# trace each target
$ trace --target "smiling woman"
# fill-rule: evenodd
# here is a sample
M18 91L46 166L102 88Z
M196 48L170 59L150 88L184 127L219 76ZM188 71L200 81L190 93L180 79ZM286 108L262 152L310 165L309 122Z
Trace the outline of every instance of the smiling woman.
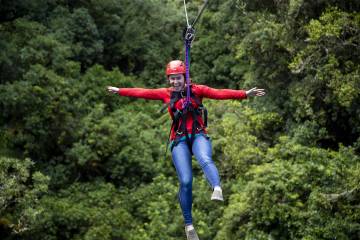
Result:
M217 169L212 159L212 151L211 140L206 131L207 123L207 113L202 103L202 98L207 98L223 100L228 99L245 99L251 96L263 96L265 93L264 89L253 88L247 91L243 90L221 89L215 89L204 85L190 84L190 106L186 105L187 101L187 97L185 80L186 68L185 64L179 60L174 60L167 64L166 72L167 78L171 86L170 88L149 89L139 88L125 88L107 87L108 91L123 96L133 97L156 100L160 100L167 104L169 113L173 121L171 129L170 140L170 146L174 166L179 179L180 185L178 196L185 223L185 229L188 239L199 239L192 224L192 171L191 160L194 155L202 169L208 182L213 190L211 200L216 200L223 201L223 198L219 174Z

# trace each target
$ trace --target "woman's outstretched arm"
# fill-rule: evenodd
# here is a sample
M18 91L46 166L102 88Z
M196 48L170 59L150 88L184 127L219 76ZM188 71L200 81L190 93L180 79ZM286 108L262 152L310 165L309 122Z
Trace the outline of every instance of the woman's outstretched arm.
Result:
M265 90L263 89L257 89L256 87L251 89L247 91L243 90L223 89L217 89L213 88L203 85L197 85L197 86L200 90L202 97L214 99L244 99L248 97L255 96L261 96L265 95Z
M148 99L153 100L160 100L164 101L167 95L168 91L166 88L153 89L137 88L120 88L109 86L108 85L107 89L109 92L121 95L122 96L126 96L131 97Z

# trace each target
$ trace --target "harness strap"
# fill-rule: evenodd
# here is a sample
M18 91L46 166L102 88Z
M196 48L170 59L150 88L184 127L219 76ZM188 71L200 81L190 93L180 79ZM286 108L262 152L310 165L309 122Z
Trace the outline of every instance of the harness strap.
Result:
M193 111L191 112L192 114L193 122L192 126L192 130L190 142L191 143L190 148L191 146L191 153L192 151L192 146L195 138L195 134L197 127L198 123L197 118L197 111Z
M203 110L204 118L203 117L204 121L204 126L206 129L207 125L208 117L208 113L207 109L203 106Z
M187 144L192 155L192 138L190 139L188 135L187 124L186 125L187 121L187 115L188 115L186 111L183 115L181 126L182 130L185 134Z
M184 103L183 104L183 109L186 109L191 104L190 95L191 94L190 91L190 50L191 40L185 40L185 60L186 72L185 76L186 80L186 99Z

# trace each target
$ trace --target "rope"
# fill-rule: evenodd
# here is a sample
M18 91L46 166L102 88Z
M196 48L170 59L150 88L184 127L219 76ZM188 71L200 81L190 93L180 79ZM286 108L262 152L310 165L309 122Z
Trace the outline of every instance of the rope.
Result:
M185 40L185 60L186 72L185 79L186 77L186 81L187 87L186 85L187 90L186 99L184 103L183 104L183 109L185 109L189 106L191 105L190 88L190 49L191 41L187 40Z
M187 11L186 5L186 1L184 0L184 6L186 19L187 23L187 27L191 26L189 24L189 23Z

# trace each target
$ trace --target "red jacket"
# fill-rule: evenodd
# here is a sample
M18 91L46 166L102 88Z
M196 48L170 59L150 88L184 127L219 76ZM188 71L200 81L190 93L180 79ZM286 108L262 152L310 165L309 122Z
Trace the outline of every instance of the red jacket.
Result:
M192 93L202 102L203 98L217 99L221 100L228 99L243 99L247 98L246 91L242 90L220 89L215 89L204 85L200 85L192 84ZM172 88L147 89L141 88L119 88L119 95L124 96L140 98L148 99L153 100L160 100L167 104L170 103ZM188 133L192 133L192 122L193 124L192 116L188 114L186 127L187 126ZM174 104L176 109L182 110L182 103L186 97L178 101ZM173 140L175 139L176 135L173 129L171 131L170 139ZM200 115L198 118L199 123L203 126L203 120ZM173 118L173 113L169 106L168 111ZM204 133L206 133L206 129L203 129ZM193 100L192 98L192 103L196 104Z

